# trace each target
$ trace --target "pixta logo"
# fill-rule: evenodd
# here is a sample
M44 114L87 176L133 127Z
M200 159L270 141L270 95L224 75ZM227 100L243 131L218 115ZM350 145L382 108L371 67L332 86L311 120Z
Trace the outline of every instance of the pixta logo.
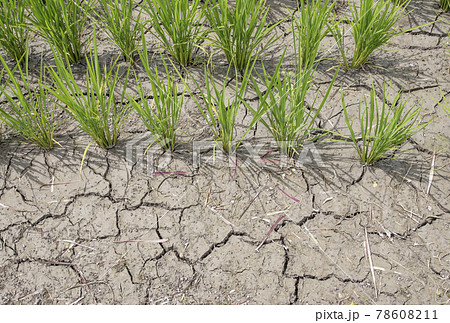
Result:
M240 169L244 168L257 166L263 169L269 167L278 167L282 168L294 166L299 167L313 164L321 168L325 167L319 152L314 143L309 143L295 150L296 153L291 157L286 154L278 153L280 147L293 147L293 143L288 142L284 143L269 141L261 141L255 142L245 141L232 143L231 148L231 152L225 153L220 147L219 143L212 141L193 141L190 152L192 167L197 170L205 166L219 165L223 167L236 168L238 164ZM130 168L137 172L145 173L150 176L167 171L170 164L174 157L170 151L163 151L153 135L143 134L126 143L126 159Z
M152 176L157 173L165 170L169 166L172 159L172 153L169 151L162 151L154 136L149 134L142 134L127 143L126 148L126 160L130 168L137 172L145 173L149 176Z

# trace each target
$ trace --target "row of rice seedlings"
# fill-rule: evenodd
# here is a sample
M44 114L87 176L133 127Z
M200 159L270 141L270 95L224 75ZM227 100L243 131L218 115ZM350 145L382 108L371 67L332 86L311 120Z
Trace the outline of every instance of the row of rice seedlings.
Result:
M312 66L302 67L301 47L295 46L298 63L293 78L288 73L282 81L280 70L283 59L280 60L273 77L269 77L263 65L264 77L259 76L268 91L263 94L253 77L253 83L261 102L260 107L256 112L243 99L256 60L248 61L242 81L238 78L234 98L226 100L225 95L226 80L221 87L216 85L209 69L205 67L206 85L206 93L200 92L206 108L193 97L205 120L212 130L215 138L226 152L231 152L236 118L240 106L244 104L255 114L244 136L257 121L261 120L277 141L282 152L292 156L311 136L313 125L329 94L337 75L337 70L326 93L318 107L314 110L318 96L316 96L310 109L306 103L306 95L310 89L314 71ZM50 72L56 88L48 88L61 102L61 107L79 122L80 128L92 136L102 148L114 147L120 128L130 111L124 101L128 72L118 107L114 96L115 88L119 81L118 71L113 63L109 70L103 67L104 79L98 62L96 38L94 35L94 52L88 60L87 85L87 96L76 83L70 67L66 68L61 55L55 55L57 71L50 67ZM171 77L165 64L166 73L170 76L167 87L162 82L157 70L153 74L149 65L143 29L141 29L144 51L139 53L145 70L151 81L155 109L149 105L145 96L141 81L138 77L138 90L143 106L129 96L132 105L141 117L148 129L156 136L157 140L164 149L173 149L175 145L175 138L183 97L178 100L176 81ZM360 121L368 117L372 119L366 122L366 134L362 138L368 138L359 152L362 163L371 163L377 159L366 155L373 138L367 131L371 131L375 106L378 115L378 107L372 96L370 106L372 113L360 113ZM375 121L387 123L386 110L383 105L381 116ZM345 105L343 101L347 124L351 129ZM351 128L352 138L356 147L354 132ZM399 114L394 114L398 121L401 115L402 108ZM384 152L375 154L380 159ZM226 77L231 72L231 64ZM412 114L417 117L420 111ZM237 75L237 68L233 63ZM402 142L392 141L397 144Z
M152 29L150 30L154 36L158 38L162 46L172 57L177 62L184 66L190 65L195 63L199 52L202 50L202 45L209 30L204 27L205 17L206 5L200 5L200 0L188 1L190 0L146 0L144 8L151 18Z
M270 35L276 26L280 24L282 20L270 25L266 24L269 8L266 4L266 0L249 1L245 0L236 0L236 2L234 10L229 7L228 0L211 0L211 5L208 5L205 13L208 21L215 36L210 39L215 46L223 51L229 63L234 65L240 71L244 70L252 60L260 54L265 49L277 40L277 35Z
M41 76L35 89L31 87L28 65L28 55L22 58L23 65L17 64L16 69L11 70L1 55L0 58L3 68L6 73L8 78L4 86L0 90L0 95L4 95L10 107L5 108L0 106L0 120L20 135L23 139L47 150L51 149L56 141L54 140L53 136L56 125L53 118L55 109L55 106L45 85L43 67L41 63ZM18 76L13 74L18 70Z
M414 27L406 30L400 29L396 25L400 19L407 15L405 12L410 0L402 2L393 2L390 0L382 0L375 2L372 0L361 0L359 10L354 1L350 8L352 19L350 22L352 34L354 42L354 51L351 61L347 58L346 45L344 41L345 31L344 25L341 27L336 23L332 26L331 31L336 41L339 50L343 59L343 65L345 69L356 68L361 68L375 51L388 44L393 37L423 26Z
M299 16L294 18L295 26L294 37L298 47L297 51L300 56L302 63L306 66L312 66L320 50L320 44L323 39L330 31L330 26L327 25L332 11L334 8L336 1L325 0L322 5L321 0L301 0L299 7Z
M12 58L18 60L22 56L27 37L27 31L24 21L26 15L35 31L56 48L57 52L68 59L68 63L77 63L81 58L81 49L88 40L82 41L81 36L87 25L88 18L94 16L112 41L118 46L124 59L131 62L137 50L140 26L148 24L139 22L143 8L150 16L151 31L160 41L164 49L180 64L187 65L194 63L196 56L202 48L202 44L207 38L215 46L223 51L229 63L233 64L242 71L250 60L276 41L276 34L271 35L272 31L281 21L267 26L266 21L269 8L266 4L266 0L257 0L255 5L252 1L237 0L234 9L230 8L227 0L211 0L203 4L196 0L191 3L187 0L146 0L142 8L138 10L137 18L133 19L134 2L130 0L99 0L101 11L95 13L94 6L97 1L31 0L0 0L2 4L0 10L2 22L0 29L4 29L0 40L0 44ZM314 61L320 49L320 43L330 30L335 38L342 57L344 68L361 68L374 52L388 43L391 38L414 28L402 30L395 26L401 18L409 13L404 12L410 0L401 2L362 0L359 10L354 2L350 7L352 18L350 22L355 45L352 60L348 60L344 41L345 29L336 22L327 23L336 1L326 0L323 4L318 0L309 2L302 0L299 6L299 16L293 19L296 25L296 31L294 35L298 40L303 63L307 65ZM205 19L211 28L204 28ZM25 5L29 12L25 15ZM215 36L209 37L211 30Z
M71 68L60 55L54 53L56 68L48 67L54 87L49 87L49 91L59 100L59 105L63 109L73 118L77 121L79 127L93 138L93 141L87 146L86 151L94 141L101 147L105 149L111 148L115 146L122 125L129 113L128 106L125 101L125 92L127 87L129 72L129 68L124 80L118 101L116 98L116 91L120 86L121 75L119 75L119 70L116 65L117 60L111 63L111 66L107 67L106 65L100 66L98 58L97 49L96 33L94 28L94 48L86 59L87 67L85 82L86 82L86 89L81 88L76 81Z
M276 35L269 35L280 22L267 26L266 20L269 9L265 0L258 0L255 5L251 1L237 0L235 9L231 9L227 0L212 0L202 4L200 0L146 0L143 5L134 6L133 0L98 0L100 11L95 10L96 1L73 0L68 2L64 0L0 0L6 4L1 9L8 10L8 15L3 15L1 19L9 19L3 25L10 26L5 34L21 33L26 36L26 27L23 19L26 15L32 28L72 64L81 61L81 51L89 38L82 42L82 35L87 26L88 19L92 18L97 21L112 42L118 46L125 60L132 61L137 49L140 26L147 26L147 22L140 22L142 9L150 16L151 27L149 29L159 40L163 48L179 63L185 66L194 63L199 52L203 49L202 44L207 39L224 52L228 61L236 66L239 70L243 70L249 61L277 39ZM12 46L11 41L24 45L24 38L8 37L7 49L16 50L21 46ZM136 19L132 16L135 9L138 10ZM210 28L204 27L206 20L210 23ZM13 58L22 57L18 54L12 54ZM212 31L216 37L207 37ZM29 10L25 16L25 6ZM16 6L21 10L12 10Z
M25 25L26 19L26 13L24 1L20 0L0 0L0 47L13 59L17 62L26 54L28 39L28 31Z
M353 127L353 122L348 115L348 109L345 103L343 91L341 89L341 95L345 118L346 123L350 132L350 138L357 152L361 162L365 165L369 165L383 158L388 157L390 153L395 150L408 139L428 125L432 120L421 124L419 118L422 107L415 103L411 108L405 109L408 102L401 98L401 91L396 94L390 106L386 103L390 95L390 88L387 92L385 84L383 86L381 108L377 98L373 83L369 102L364 98L364 106L359 102L359 108L360 138L355 135L355 131Z
M102 28L106 33L111 41L120 49L121 54L125 61L132 62L137 52L138 42L140 35L140 29L141 25L140 20L142 9L139 9L135 20L133 17L133 9L134 11L133 1L129 0L98 0L101 10L101 11L96 12L96 18Z
M254 65L247 66L245 75L240 83L238 81L233 99L226 100L225 93L226 81L220 86L216 85L209 70L205 68L206 84L206 93L201 92L204 105L197 101L184 80L184 84L194 99L199 109L212 131L215 139L227 154L237 148L244 137L258 121L262 122L278 143L280 151L292 157L308 141L317 139L319 136L313 136L314 124L329 95L337 76L337 71L317 108L317 94L309 108L306 103L306 95L310 89L314 71L310 69L298 69L293 78L288 74L281 80L281 65L284 54L273 75L269 76L263 65L264 76L259 76L268 91L261 91L255 79L250 75ZM7 84L2 91L12 108L8 112L0 107L0 119L27 140L47 149L52 148L54 142L53 135L55 126L53 118L54 108L49 97L49 91L60 101L60 106L68 112L79 124L80 128L91 136L98 145L106 149L114 146L121 126L129 113L129 105L124 103L126 80L122 92L121 99L117 104L114 95L119 79L118 71L113 63L109 70L103 67L104 78L98 61L97 52L94 46L94 52L87 61L87 93L83 95L83 90L77 85L69 65L65 68L63 59L58 55L56 62L58 74L53 68L49 68L55 87L51 88L45 85L41 78L37 91L30 88L28 75L17 65L25 90L23 90L4 60L0 57L3 65L9 77ZM381 108L377 100L374 86L372 86L369 103L365 99L363 107L360 101L359 108L360 138L356 136L345 102L343 91L341 94L345 120L350 132L350 138L363 164L369 165L385 157L412 136L427 126L431 121L421 124L419 120L421 109L416 103L409 110L405 110L407 102L401 99L401 92L398 92L390 106L386 102L391 93L383 87L382 93ZM164 65L168 78L166 86L156 68L152 72L145 49L139 55L144 63L144 68L151 81L153 101L150 105L140 80L137 76L139 101L128 95L130 106L135 109L150 132L156 136L156 140L163 149L174 150L179 118L183 103L184 90L179 94L176 80L172 77L166 64ZM254 115L247 129L237 145L232 148L236 118L239 108L243 103ZM250 76L260 101L259 109L255 110L243 100ZM450 105L445 97L439 104L450 117ZM29 69L26 60L25 72ZM18 97L18 103L13 97Z
M149 103L148 97L142 85L142 81L138 75L135 75L137 83L137 92L139 96L138 100L127 94L130 104L138 114L150 133L155 136L155 141L159 144L162 149L173 151L176 145L176 134L178 130L178 123L182 109L185 89L179 95L178 90L177 80L170 72L163 58L164 69L166 73L165 77L160 76L156 67L152 71L147 53L147 48L144 34L142 31L143 50L138 52L145 71L150 80L152 95L152 102ZM162 79L167 78L167 86Z

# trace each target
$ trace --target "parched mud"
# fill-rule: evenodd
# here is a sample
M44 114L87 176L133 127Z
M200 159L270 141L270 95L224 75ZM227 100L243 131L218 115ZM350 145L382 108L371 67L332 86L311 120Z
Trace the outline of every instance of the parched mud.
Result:
M4 134L0 149L0 304L397 304L448 304L450 297L450 256L449 247L450 201L449 178L450 174L449 119L434 101L450 91L450 60L443 45L450 25L450 14L440 12L437 1L412 1L409 9L416 9L401 22L404 28L430 22L434 23L395 38L392 46L377 52L363 71L340 71L331 95L320 116L319 125L323 128L347 134L340 98L341 86L353 117L357 116L357 103L369 91L372 80L379 90L384 82L391 82L393 90L402 89L411 103L423 99L423 121L434 119L430 126L407 142L394 156L369 167L362 167L350 142L317 142L297 165L284 159L267 145L258 150L255 144L269 141L262 124L252 131L236 155L225 161L212 147L201 150L199 166L194 158L194 142L212 139L192 99L186 95L178 148L171 156L156 149L150 154L152 165L139 163L140 143L145 142L147 133L134 113L124 127L117 147L106 151L91 145L80 176L80 165L84 150L90 139L69 120L57 131L57 140L63 145L47 153L24 143L10 133ZM338 52L333 47L322 55L332 58L319 64L316 76L316 90L323 92L333 75ZM276 28L282 37L263 59L267 67L278 62L281 45L292 43L289 21ZM288 12L281 4L294 11L295 1L272 1L270 19L275 22ZM51 52L38 40L32 40L31 47L37 58L43 52L51 64ZM117 55L114 47L101 37L100 53L103 58ZM217 79L227 68L223 55L215 54ZM238 136L250 121L243 108L237 129ZM433 151L436 151L434 176L429 194L427 190ZM286 69L293 66L293 49L289 48L285 61ZM193 74L203 78L203 66L192 67ZM254 91L250 90L247 96L249 104L257 104ZM249 150L252 146L261 158L248 159ZM278 219L278 224L264 243L259 246ZM346 14L346 6L340 6L338 14ZM324 42L333 45L328 36Z

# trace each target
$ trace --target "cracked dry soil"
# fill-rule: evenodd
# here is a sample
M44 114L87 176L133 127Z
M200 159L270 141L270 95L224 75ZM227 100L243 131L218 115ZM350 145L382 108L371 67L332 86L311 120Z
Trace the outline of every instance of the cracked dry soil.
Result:
M434 117L434 122L397 151L393 159L383 160L370 167L362 167L349 142L315 143L324 165L309 164L280 166L280 157L264 148L259 153L263 158L257 163L243 164L245 149L237 153L237 168L222 160L211 161L213 150L203 152L201 167L195 169L192 159L192 141L212 138L188 94L179 137L180 145L163 171L150 175L126 159L127 142L147 132L133 113L122 130L119 145L107 151L91 146L80 177L79 168L84 149L90 140L62 113L66 122L57 132L57 140L63 145L47 153L21 142L7 133L0 145L0 304L379 304L447 304L449 300L450 253L448 248L450 216L449 183L449 120L435 102L441 98L440 90L449 95L450 60L443 45L446 40L450 14L440 12L437 1L412 1L408 8L415 10L400 22L404 29L428 22L434 23L395 38L392 46L375 53L369 64L361 71L340 71L331 95L319 118L319 127L347 134L340 98L340 87L344 89L347 103L356 117L358 101L370 90L371 78L379 90L383 82L391 83L394 90L402 89L410 102L423 100L423 122ZM324 42L326 59L318 66L313 92L324 90L335 72L329 70L340 56L328 36ZM289 21L276 28L281 38L263 59L267 67L278 61L282 45L292 43ZM269 19L276 21L295 8L295 1L273 1ZM33 39L31 46L34 55L52 62L51 52L41 40ZM106 60L116 54L116 50L102 35L99 40L101 57ZM225 76L227 65L222 54L215 54L217 79ZM426 194L433 149L437 150L431 194ZM248 142L269 138L260 124L249 136ZM255 250L281 214L286 215L261 247ZM249 119L243 108L236 131L241 134ZM285 68L293 67L292 45L285 58ZM203 66L195 66L191 73L203 78ZM255 93L249 90L247 101L256 105ZM374 276L368 261L367 245L373 262ZM345 6L339 6L338 15L349 13ZM80 79L85 64L80 63Z

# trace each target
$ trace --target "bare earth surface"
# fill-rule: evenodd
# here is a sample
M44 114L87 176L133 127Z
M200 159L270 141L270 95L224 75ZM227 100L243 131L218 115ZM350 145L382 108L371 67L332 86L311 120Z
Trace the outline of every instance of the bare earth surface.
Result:
M268 144L259 150L260 159L246 161L249 150L242 146L230 161L222 159L211 147L202 150L200 167L193 162L193 141L211 140L211 135L192 99L186 95L179 140L180 145L170 157L156 149L149 155L154 169L135 163L148 134L136 115L132 114L123 129L118 145L107 151L91 145L80 176L80 164L85 147L90 141L65 114L57 112L66 121L57 131L57 140L63 145L47 153L24 143L6 130L0 145L0 304L383 304L447 304L450 299L450 232L450 180L449 119L435 101L450 93L450 59L444 47L450 25L450 13L441 13L437 1L412 1L409 8L415 10L401 22L407 28L428 22L432 24L395 38L391 46L375 53L368 65L361 71L340 71L330 98L321 113L319 126L348 135L340 99L341 86L353 117L357 116L357 104L369 91L372 80L379 91L384 81L395 91L402 88L411 105L418 100L423 100L423 121L435 120L430 126L407 142L394 157L363 168L349 142L317 142L300 166L282 159ZM319 65L312 94L323 92L333 76L339 55L330 36L324 42L326 60ZM269 68L278 62L282 46L290 44L285 60L285 69L291 69L294 61L290 23L286 21L276 29L281 38L262 60ZM272 22L279 20L295 7L295 1L273 1L270 16ZM32 39L31 46L37 68L41 52L48 64L52 64L52 53L42 40ZM117 55L117 49L101 35L99 53L106 62ZM246 139L247 145L269 141L266 131L259 125ZM218 80L222 81L227 68L224 56L218 52L213 59ZM251 118L242 107L237 133L241 135ZM430 193L426 194L434 148L436 152L435 170ZM189 69L200 81L203 77L203 64ZM278 219L279 223L263 245L257 248ZM255 93L249 89L247 101L256 106ZM85 66L83 62L77 66L82 81ZM346 6L339 6L339 16L348 13ZM155 54L155 63L162 64Z

